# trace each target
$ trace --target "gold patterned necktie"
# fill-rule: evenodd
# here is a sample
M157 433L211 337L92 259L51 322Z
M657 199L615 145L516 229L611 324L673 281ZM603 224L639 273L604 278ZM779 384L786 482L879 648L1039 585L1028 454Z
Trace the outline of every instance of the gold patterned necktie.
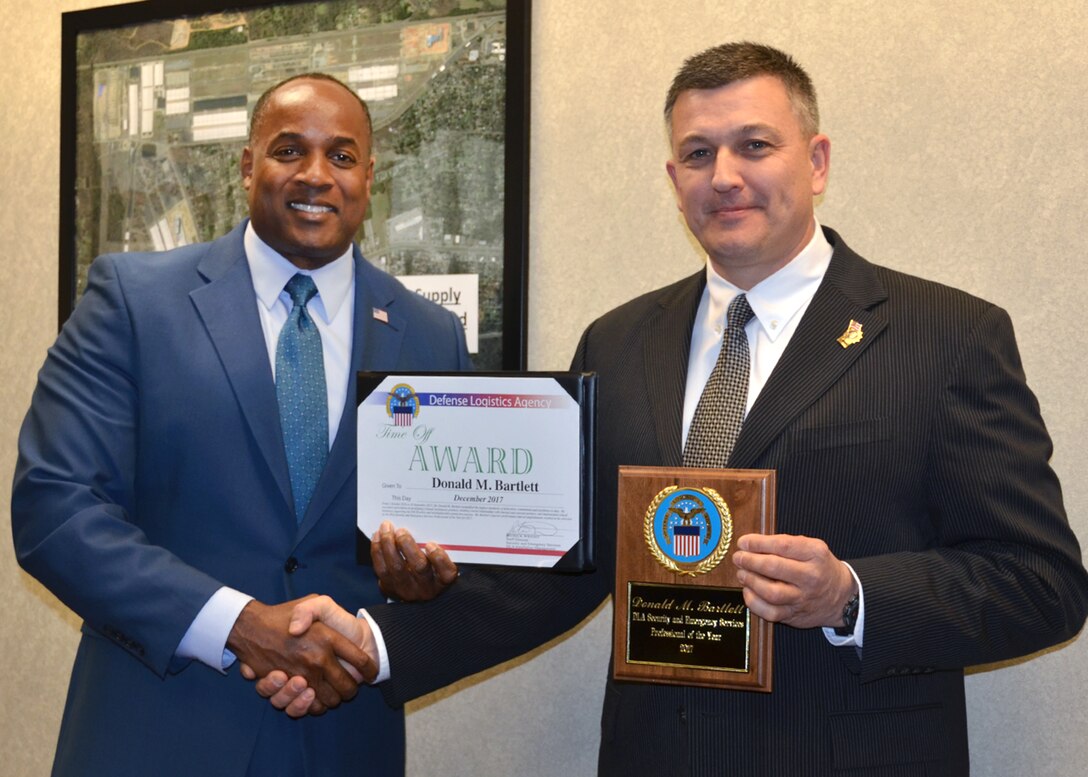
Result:
M687 467L725 468L743 423L747 398L750 366L748 342L745 327L753 314L745 295L740 294L730 304L726 314L727 328L718 357L699 400L690 426L683 454L683 465Z

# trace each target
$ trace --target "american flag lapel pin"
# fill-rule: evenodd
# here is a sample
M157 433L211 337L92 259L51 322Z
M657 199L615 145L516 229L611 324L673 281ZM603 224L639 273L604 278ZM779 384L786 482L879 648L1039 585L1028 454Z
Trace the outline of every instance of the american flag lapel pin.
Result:
M862 324L852 319L842 335L837 338L837 342L845 349L852 345L859 343L863 338Z
M372 310L372 314L374 319L385 324L389 324L389 319L388 312L384 309L374 307Z

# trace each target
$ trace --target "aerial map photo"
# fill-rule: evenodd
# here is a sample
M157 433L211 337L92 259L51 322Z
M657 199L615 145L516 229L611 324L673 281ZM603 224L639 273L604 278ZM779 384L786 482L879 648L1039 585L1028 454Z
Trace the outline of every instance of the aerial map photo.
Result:
M248 115L262 91L290 75L319 70L339 78L367 101L374 121L375 180L369 214L357 239L367 259L421 293L449 306L462 318L478 369L502 369L506 3L501 0L343 0L335 2L289 3L82 33L77 38L75 237L77 294L82 292L91 260L101 253L162 250L220 237L247 215L238 162L248 131Z

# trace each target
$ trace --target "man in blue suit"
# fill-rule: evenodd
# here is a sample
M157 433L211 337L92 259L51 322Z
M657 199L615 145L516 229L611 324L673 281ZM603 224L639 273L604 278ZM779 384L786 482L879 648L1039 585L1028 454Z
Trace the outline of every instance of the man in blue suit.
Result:
M364 103L344 85L326 76L307 74L275 86L258 101L240 166L252 216L222 239L161 254L108 255L94 262L84 296L48 354L20 438L12 505L14 541L20 564L84 619L54 765L55 775L395 775L404 772L404 718L369 687L335 714L294 721L270 708L232 666L237 659L261 672L283 668L310 680L320 709L354 696L356 684L338 658L369 679L377 669L357 647L320 623L300 638L287 636L290 600L318 591L363 606L386 601L371 570L357 567L354 542L356 501L353 377L357 370L462 370L470 367L460 324L452 314L424 300L366 262L352 242L367 209L373 173L370 118ZM285 396L281 337L293 327L318 333L320 343L302 383L323 372L317 419L302 431L320 442L308 486L291 451L296 398ZM316 287L295 303L290 286Z

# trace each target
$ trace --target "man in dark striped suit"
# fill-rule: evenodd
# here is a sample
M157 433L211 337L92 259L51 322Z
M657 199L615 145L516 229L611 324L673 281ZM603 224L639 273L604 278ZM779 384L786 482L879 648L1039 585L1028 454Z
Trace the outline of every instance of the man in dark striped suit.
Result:
M814 217L813 198L823 192L829 171L830 141L819 132L815 93L808 75L787 55L768 47L743 43L720 46L689 58L673 81L665 108L673 156L666 166L688 225L709 256L705 271L625 304L592 324L583 335L573 366L599 372L601 515L615 500L617 464L678 465L688 460L696 407L729 332L721 327L731 303L743 294L754 315L743 325L750 356L745 418L726 466L777 470L778 535L740 537L735 559L751 611L776 623L774 691L768 694L609 681L602 719L601 775L940 775L960 777L969 773L963 667L1028 654L1077 634L1088 610L1088 577L1065 516L1058 482L1048 464L1051 444L1023 374L1009 318L1003 310L962 292L870 264ZM600 548L611 553L612 536Z
M1049 460L1052 445L1022 370L1009 317L1002 309L960 291L870 264L814 218L813 198L823 192L829 170L830 140L819 132L815 93L808 76L789 56L768 47L741 42L717 47L688 59L672 83L665 110L673 154L666 166L688 225L708 255L707 267L695 275L631 301L588 326L572 368L599 373L598 572L585 578L537 578L554 610L568 615L577 600L587 612L611 586L618 464L678 466L715 455L728 467L777 470L778 535L739 537L735 559L749 609L779 625L774 638L774 689L771 694L608 681L602 723L600 774L796 777L832 774L961 777L969 773L963 668L1031 653L1076 635L1088 610L1088 580ZM734 443L690 431L702 425L700 400L730 336L727 314L735 304L749 310L733 324L738 348L747 348L747 391L738 398L743 422ZM486 641L490 634L517 635L516 608L500 613L479 606L471 618L430 621L427 649L446 640ZM456 586L420 611L474 606ZM510 574L504 590L522 596L522 575ZM546 622L552 608L530 607L533 623ZM441 683L440 670L414 687L416 693ZM397 617L414 618L412 608L396 608Z

